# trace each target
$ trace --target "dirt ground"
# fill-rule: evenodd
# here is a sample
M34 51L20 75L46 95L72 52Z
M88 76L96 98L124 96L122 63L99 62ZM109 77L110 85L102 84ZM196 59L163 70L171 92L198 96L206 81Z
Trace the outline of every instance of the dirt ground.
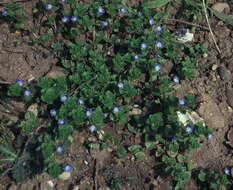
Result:
M233 95L232 91L233 53L233 26L226 24L213 16L211 19L211 26L221 52L218 52L209 31L200 29L197 29L194 37L194 43L205 43L208 49L208 56L201 59L198 63L198 67L195 80L190 81L181 81L181 86L177 90L177 95L181 95L185 92L190 94L195 95L196 107L195 111L205 120L207 125L213 129L215 137L211 140L203 140L202 147L192 152L192 162L196 169L203 168L207 168L214 169L223 174L223 167L233 167L232 149L227 143L226 134L233 125ZM126 160L119 162L116 153L116 147L111 147L106 150L99 148L90 152L86 146L91 143L96 143L95 136L91 139L89 133L83 131L73 136L73 142L65 160L73 165L77 165L77 169L72 171L71 176L68 180L64 181L60 179L53 180L48 174L43 173L36 179L30 179L26 182L16 184L7 176L0 178L0 190L78 190L94 189L103 190L110 190L103 174L97 174L97 171L110 168L117 177L122 178L131 177L135 179L135 184L121 184L121 189L140 190L168 190L172 188L168 186L171 179L162 177L157 174L162 173L161 168L162 163L157 161L151 152L144 150L146 154L146 159L141 162L136 162L133 157L128 157ZM40 46L30 44L33 34L18 33L1 20L0 25L0 84L14 83L16 79L21 78L29 83L52 71L57 70L57 59L50 57L45 57L44 54L49 52L47 49ZM141 138L140 134L135 134L137 138L119 126L114 126L111 123L104 127L104 130L110 132L112 136L120 137L120 144L125 138L124 145L137 144L141 144ZM36 2L30 1L23 4L28 15L32 14L31 10ZM194 181L190 180L187 190L193 190L198 189ZM29 19L28 23L24 28L29 31L33 21ZM233 16L233 4L229 3L230 7L228 14ZM178 23L172 28L187 27L183 23ZM52 180L54 187L49 186L48 181ZM207 26L206 21L203 19L202 25ZM21 40L21 44L17 44L17 40ZM176 17L175 12L170 17ZM212 1L213 5L217 1ZM21 110L26 109L21 107Z

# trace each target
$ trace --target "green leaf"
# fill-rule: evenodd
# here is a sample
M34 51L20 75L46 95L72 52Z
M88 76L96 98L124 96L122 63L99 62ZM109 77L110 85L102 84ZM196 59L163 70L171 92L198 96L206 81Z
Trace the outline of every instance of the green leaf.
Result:
M42 153L45 159L49 158L54 152L55 148L55 146L54 142L51 141L50 143L43 143L42 146Z
M221 20L227 23L228 24L229 24L233 25L233 18L223 13L221 13L213 9L208 7L215 16Z
M25 172L26 172L24 168L24 166L20 165L16 167L13 171L13 178L18 182L24 181L26 178Z
M182 155L178 155L177 158L178 162L181 163L183 162L183 156Z
M135 154L141 150L139 149L143 148L139 145L133 145L129 147L128 146L128 150L134 154Z
M146 149L147 148L154 148L155 146L155 144L153 142L149 141L147 142L145 142Z
M119 120L120 125L121 124L123 124L127 123L127 117L125 113L123 112L119 112L117 116Z
M63 141L67 141L69 136L72 134L73 128L73 127L69 125L65 125L63 126L58 126L58 139L62 140Z
M31 131L32 133L34 129L38 126L39 126L40 123L38 118L31 112L30 111L26 113L25 117L26 121L22 121L19 126L20 127L21 127L26 135L30 135Z
M98 125L96 126L101 127L103 125L104 113L103 113L101 108L99 105L95 110L91 117L91 121L92 123Z
M52 80L46 77L42 77L42 79L41 77L38 83L38 86L43 89L46 88L48 88L52 86L53 82Z
M189 180L191 177L191 172L187 171L186 172L185 171L183 175L184 181L185 181Z
M122 146L119 146L117 150L117 154L120 159L126 159L127 155L126 149Z
M81 106L77 108L72 110L71 115L72 115L72 119L76 125L79 125L85 120L86 116L84 111L82 107Z
M174 143L176 144L171 144L169 145L169 149L171 152L172 153L177 153L179 149L179 147L178 143Z
M111 91L107 91L105 95L106 96L102 96L101 95L100 100L104 106L105 107L109 109L112 109L113 107L114 102L115 98L115 96Z
M149 121L148 119L149 123L150 125L151 123L151 127L154 131L155 130L160 127L163 126L163 120L162 116L163 116L162 112L157 112L159 113L151 114L149 117Z
M15 161L15 158L10 157L6 157L4 158L0 158L0 164L6 163L10 163Z
M11 96L21 96L22 91L22 87L20 86L18 85L20 84L12 84L14 85L10 85L8 91L8 95Z
M144 3L143 6L145 8L159 8L165 5L172 0L155 0L153 1Z
M205 170L201 170L198 176L199 180L203 182L205 182L206 173L203 171Z
M11 147L7 146L0 145L0 152L4 153L3 154L11 156L11 157L16 159L17 157L17 155Z
M136 158L137 161L141 161L144 160L145 156L145 153L143 152L138 152L135 154Z
M54 178L57 178L63 171L62 165L59 163L53 163L49 165L48 170L49 175Z

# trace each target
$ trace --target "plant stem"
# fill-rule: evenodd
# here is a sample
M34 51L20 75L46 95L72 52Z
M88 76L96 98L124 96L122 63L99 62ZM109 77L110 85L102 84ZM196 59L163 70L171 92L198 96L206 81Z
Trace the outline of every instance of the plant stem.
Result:
M205 29L209 31L210 29L204 26L203 26L196 24L192 23L182 20L178 19L166 18L161 18L161 20L165 20L177 22L184 23L185 24L194 26L199 27Z

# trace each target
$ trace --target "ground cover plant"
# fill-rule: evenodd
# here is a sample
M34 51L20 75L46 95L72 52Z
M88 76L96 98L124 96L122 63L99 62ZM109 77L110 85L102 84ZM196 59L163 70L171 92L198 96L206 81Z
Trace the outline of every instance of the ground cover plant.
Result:
M143 144L133 144L127 147L120 143L116 137L112 139L111 134L105 133L102 149L106 149L113 144L117 149L116 153L119 159L126 159L128 154L135 155L136 161L142 161L145 156L144 150L147 149L156 152L157 157L164 165L163 169L165 174L172 177L171 189L184 189L188 180L192 178L194 166L190 163L190 152L200 147L199 139L204 137L209 139L213 138L213 132L202 122L185 124L180 121L177 114L179 112L184 114L194 109L194 97L188 94L183 97L175 97L173 93L174 86L181 80L195 77L195 64L207 50L203 43L193 46L180 43L161 21L165 16L165 12L150 8L148 3L139 3L132 7L126 5L126 1L116 0L95 1L88 6L73 0L52 0L48 1L40 1L33 10L35 19L43 15L43 23L33 26L32 32L37 34L32 43L47 47L51 52L45 56L53 56L59 59L57 64L65 69L67 76L58 76L54 78L42 77L37 82L26 85L24 80L18 79L15 84L7 86L8 90L4 97L23 102L29 106L33 104L38 104L38 115L30 111L26 113L24 118L16 127L20 132L14 143L14 147L0 147L2 165L1 170L2 175L10 174L18 182L23 181L44 171L48 172L51 177L56 178L64 172L68 172L76 168L70 163L60 162L71 145L71 136L82 131L92 134L103 131L106 123L116 123L116 127L123 127L132 133L137 132L143 134ZM204 188L217 189L228 185L227 176L201 170L198 178L200 185ZM4 8L3 16L12 23L18 29L22 29L22 22L26 19L20 6L12 1ZM120 179L109 170L105 170L103 175L107 174L106 181L112 189L119 189L118 183L124 182L131 184L134 180ZM146 108L139 115L131 114L133 107ZM172 70L167 69L169 64L175 65ZM135 101L136 96L143 100L139 102ZM210 187L205 185L211 183Z

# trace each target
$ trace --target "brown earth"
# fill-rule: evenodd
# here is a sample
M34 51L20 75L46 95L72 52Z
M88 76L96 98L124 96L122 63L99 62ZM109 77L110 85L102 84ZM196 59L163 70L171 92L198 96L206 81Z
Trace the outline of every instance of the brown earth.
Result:
M231 102L233 94L226 93L227 89L233 88L232 84L233 60L233 35L232 31L233 27L221 21L213 16L211 19L211 26L221 51L221 53L218 52L209 31L197 29L194 38L194 43L205 43L209 52L207 57L201 59L198 64L197 74L195 79L191 81L181 81L181 86L176 93L181 96L184 92L195 95L197 106L195 111L206 121L207 125L213 129L215 137L211 140L203 140L202 147L192 152L192 162L196 168L211 168L223 174L223 167L233 167L232 152L232 148L226 145L226 133L233 125L233 106ZM0 190L39 190L44 189L71 190L78 186L80 190L93 189L104 190L108 190L107 184L103 175L96 171L110 168L118 178L131 177L135 178L135 184L130 186L121 184L121 189L130 189L141 190L145 189L166 190L170 189L168 183L170 179L165 179L160 174L161 163L155 160L149 151L145 150L146 158L143 162L136 162L132 156L128 156L124 161L119 161L116 157L116 147L111 147L107 150L97 149L92 152L88 151L87 145L92 142L88 140L90 138L88 133L83 131L73 136L73 143L69 150L70 154L64 160L79 168L71 171L71 178L65 181L58 179L54 180L45 173L39 175L37 179L29 179L28 182L15 184L10 178L5 176L0 178ZM32 46L30 44L32 36L23 34L23 32L17 33L14 29L12 32L6 23L1 23L0 28L0 83L14 83L19 78L29 82L36 80L50 71L58 61L52 57L44 58L44 53L48 53L46 49L36 45ZM120 145L125 138L124 145L141 144L141 139L140 134L133 134L126 131L120 126L109 124L103 128L114 136L120 138ZM32 15L31 11L36 3L31 1L23 4L28 11L27 14ZM187 190L192 190L197 189L195 182L190 181ZM28 23L24 25L26 30L30 30L33 21L29 19ZM180 22L174 28L188 27ZM51 179L55 186L52 188L46 183ZM233 4L229 3L230 7L229 14L233 15ZM207 26L206 21L203 19L202 25ZM170 17L175 17L176 11L174 12ZM17 44L17 40L21 40L21 44ZM84 164L85 160L89 164Z

